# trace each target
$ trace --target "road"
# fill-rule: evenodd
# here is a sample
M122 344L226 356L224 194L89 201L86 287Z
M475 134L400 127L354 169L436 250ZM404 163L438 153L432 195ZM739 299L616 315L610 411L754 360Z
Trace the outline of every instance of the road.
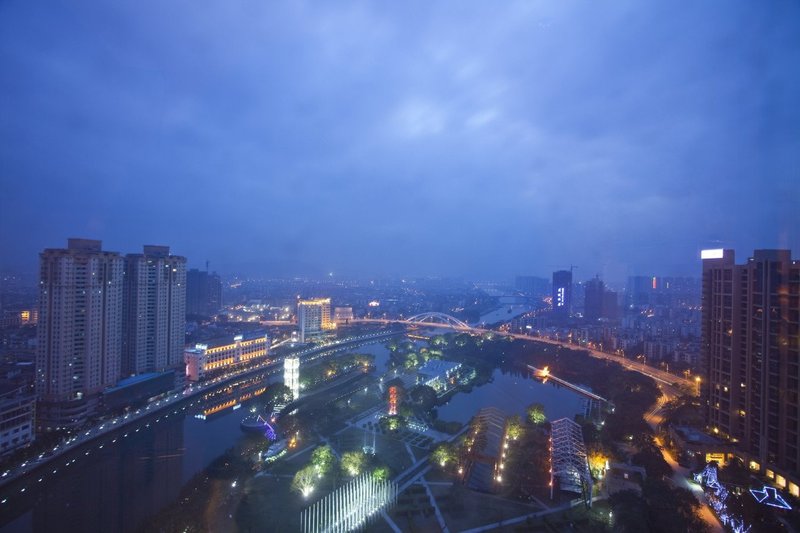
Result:
M0 476L0 488L45 466L64 454L87 444L105 435L130 425L139 420L147 418L201 394L205 394L230 382L255 373L267 371L279 371L282 364L282 358L264 360L260 363L230 372L201 383L193 383L184 390L172 391L156 401L151 402L134 411L100 422L89 428L84 428L53 448L42 452L39 456L23 461L20 465L4 470ZM371 343L383 338L399 334L402 331L386 331L344 338L323 345L305 349L292 355L299 357L306 363L335 352L346 350L365 343ZM285 342L281 342L270 346L271 350Z
M664 459L672 469L671 480L676 487L684 488L692 493L700 504L700 516L707 525L712 533L723 533L724 529L716 516L712 511L706 499L705 494L701 487L689 481L691 473L689 469L680 465L664 446L659 437L655 437L655 441L661 452ZM662 411L665 405L670 401L675 398L675 394L664 393L659 399L655 407L644 416L645 421L650 425L654 432L658 432L658 427L663 420Z

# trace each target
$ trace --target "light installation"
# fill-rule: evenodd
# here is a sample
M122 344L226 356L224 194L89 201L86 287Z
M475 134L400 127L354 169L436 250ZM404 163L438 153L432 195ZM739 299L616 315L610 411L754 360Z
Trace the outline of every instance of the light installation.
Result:
M298 357L286 357L284 360L284 385L291 390L293 400L297 400L299 397L299 384L300 386L299 371L300 361Z
M306 533L334 533L352 531L366 528L377 517L379 512L390 507L396 503L398 492L397 484L388 480L381 481L374 478L371 473L365 473L327 496L301 512L301 530Z
M703 471L693 475L694 481L712 490L708 495L708 502L714 510L720 521L724 525L730 527L733 533L748 533L752 527L745 524L743 519L730 513L727 507L727 501L729 493L725 487L718 481L717 472L718 471L716 463L708 463Z
M396 386L389 386L388 416L391 416L397 415L398 393Z
M551 427L550 452L551 460L550 484L551 498L553 498L554 482L557 477L561 489L582 494L587 507L591 507L592 489L593 484L588 464L588 460L583 439L581 426L568 418L563 418L552 422Z
M277 438L276 434L273 427L265 420L264 419L264 423L265 437L270 441L275 441ZM260 415L258 419L261 419Z
M757 501L762 504L787 510L792 510L791 506L786 501L777 491L774 487L768 486L764 486L761 490L750 489L750 492Z

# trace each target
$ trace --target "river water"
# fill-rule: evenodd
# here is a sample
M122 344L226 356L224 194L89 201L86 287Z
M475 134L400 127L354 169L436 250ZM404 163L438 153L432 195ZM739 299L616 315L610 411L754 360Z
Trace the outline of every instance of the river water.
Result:
M183 487L222 454L246 436L240 431L239 423L252 407L264 405L259 396L269 384L280 381L282 377L265 374L243 380L240 385L205 397L189 400L103 437L51 462L47 466L2 489L0 499L0 531L26 532L77 531L84 532L137 531L160 510L177 501ZM481 407L493 405L511 414L524 414L525 407L535 401L543 403L550 419L566 416L571 417L582 410L582 400L574 393L532 380L521 374L512 374L496 370L491 383L476 388L469 394L460 393L439 409L440 419L466 422ZM381 342L357 348L352 351L375 354L378 373L386 372L389 353Z

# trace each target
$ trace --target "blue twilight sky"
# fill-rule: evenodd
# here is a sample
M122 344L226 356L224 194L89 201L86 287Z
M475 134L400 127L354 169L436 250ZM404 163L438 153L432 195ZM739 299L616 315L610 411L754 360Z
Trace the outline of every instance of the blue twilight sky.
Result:
M698 251L705 247L735 247L743 259L755 248L789 247L800 257L800 4L791 1L645 2L638 0L591 1L305 2L174 1L48 2L5 0L0 9L0 269L35 267L41 248L64 246L71 235L102 239L107 249L134 253L145 243L166 244L199 267L208 259L217 271L270 275L459 275L486 278L541 274L575 263L579 279L598 273L611 280L635 274L699 275Z

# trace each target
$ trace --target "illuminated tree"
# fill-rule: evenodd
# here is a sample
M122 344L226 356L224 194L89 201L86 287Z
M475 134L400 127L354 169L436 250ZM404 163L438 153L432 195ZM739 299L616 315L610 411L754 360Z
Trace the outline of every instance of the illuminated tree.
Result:
M328 444L317 448L312 452L311 459L311 463L320 477L325 475L328 473L335 463L336 459L330 446Z
M377 481L384 481L389 479L390 472L388 466L379 466L374 469L372 474L374 479Z
M527 413L528 419L534 424L539 425L543 424L546 420L545 410L544 406L540 403L532 403L527 409Z
M416 353L411 352L406 355L405 364L405 369L412 369L418 366L419 361Z
M523 427L521 418L518 416L514 416L509 418L507 424L506 433L511 440L516 440L520 438L523 433Z
M446 443L442 443L435 448L431 454L431 459L433 462L441 467L445 467L447 463L456 459L456 455L455 451L451 445Z
M317 472L313 465L309 465L298 471L295 475L291 484L291 490L300 493L304 498L309 496L313 490L315 482L317 478Z
M442 335L436 335L431 338L430 343L433 346L444 346L448 345L446 337Z
M354 477L361 473L367 462L367 458L363 451L352 451L350 452L346 452L342 454L341 463L341 467L349 476Z
M606 463L609 459L608 455L599 445L591 445L587 447L587 458L590 470L596 476L605 470Z

